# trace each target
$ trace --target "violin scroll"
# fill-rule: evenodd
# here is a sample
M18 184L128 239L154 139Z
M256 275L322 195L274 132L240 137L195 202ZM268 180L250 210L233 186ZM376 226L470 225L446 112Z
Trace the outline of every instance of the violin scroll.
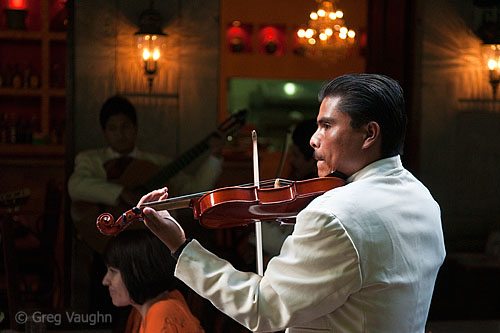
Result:
M129 224L135 221L140 221L141 223L144 219L142 209L138 207L134 207L124 213L115 221L113 216L109 213L104 213L100 215L97 219L96 224L98 230L103 234L109 236L115 236L125 229Z

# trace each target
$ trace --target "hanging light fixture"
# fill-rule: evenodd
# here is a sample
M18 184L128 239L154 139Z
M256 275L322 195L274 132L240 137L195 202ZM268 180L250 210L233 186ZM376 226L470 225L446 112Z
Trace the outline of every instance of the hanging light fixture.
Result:
M344 13L337 5L337 0L316 0L318 4L318 9L310 13L307 27L300 28L297 32L298 39L306 54L318 56L327 56L334 60L346 55L346 51L355 43L355 30L347 28L344 21Z
M139 52L139 57L148 80L149 90L151 93L153 80L158 70L158 63L165 47L166 35L161 29L161 16L153 7L154 1L150 1L150 8L142 12L139 19L139 30L135 34L137 48Z

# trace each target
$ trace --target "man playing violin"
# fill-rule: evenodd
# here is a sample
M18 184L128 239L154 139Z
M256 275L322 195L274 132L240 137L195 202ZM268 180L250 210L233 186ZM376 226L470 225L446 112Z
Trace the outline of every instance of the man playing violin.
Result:
M175 275L196 292L209 300L219 309L252 331L274 331L286 329L290 332L330 331L341 332L424 332L436 276L445 256L445 252L439 207L425 186L403 167L400 157L403 148L407 119L405 112L403 91L397 82L385 76L373 74L353 74L337 77L322 88L319 94L321 103L317 120L318 127L310 141L315 153L319 177L326 177L334 171L346 176L347 184L333 189L316 198L298 214L293 232L284 242L279 255L271 259L262 277L254 273L237 271L229 263L206 250L195 240L187 240L183 230L167 211L158 211L147 207L143 209L146 225L166 244L177 261ZM164 199L169 195L165 188L151 192L142 198L138 204Z

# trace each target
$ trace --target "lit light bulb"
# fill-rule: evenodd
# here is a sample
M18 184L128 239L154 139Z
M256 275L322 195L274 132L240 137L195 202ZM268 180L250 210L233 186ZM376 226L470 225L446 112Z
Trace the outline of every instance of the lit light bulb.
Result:
M10 3L10 8L15 9L25 9L26 5L25 4L25 0L11 0Z
M319 50L318 54L325 54L331 51L343 51L338 53L339 55L346 49L348 45L352 45L355 39L356 32L347 28L343 20L344 15L343 11L338 8L334 9L334 3L337 1L327 0L316 0L319 4L316 11L310 12L309 27L305 27L304 29L296 30L298 36L307 48ZM316 54L314 51L310 54Z
M291 82L287 82L283 87L283 89L286 95L292 96L293 95L296 93L296 86L295 84Z
M495 60L491 59L488 62L488 66L490 70L494 70L497 66L498 68L498 64Z
M144 60L148 60L150 57L151 56L149 50L146 48L145 48L142 55Z
M153 58L156 62L159 58L160 56L160 53L158 49L155 49L153 53Z
M150 36L149 35L145 35L144 38L145 40L149 40L150 38Z

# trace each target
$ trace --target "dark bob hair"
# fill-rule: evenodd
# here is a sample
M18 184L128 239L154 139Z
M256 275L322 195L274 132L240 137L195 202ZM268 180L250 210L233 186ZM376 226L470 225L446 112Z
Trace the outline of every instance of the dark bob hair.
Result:
M153 233L145 229L135 229L133 230L125 230L115 237L111 239L107 245L104 255L104 261L107 266L117 268L120 272L124 283L132 300L136 303L141 305L165 291L174 289L178 281L174 276L175 262L171 256L170 251Z

